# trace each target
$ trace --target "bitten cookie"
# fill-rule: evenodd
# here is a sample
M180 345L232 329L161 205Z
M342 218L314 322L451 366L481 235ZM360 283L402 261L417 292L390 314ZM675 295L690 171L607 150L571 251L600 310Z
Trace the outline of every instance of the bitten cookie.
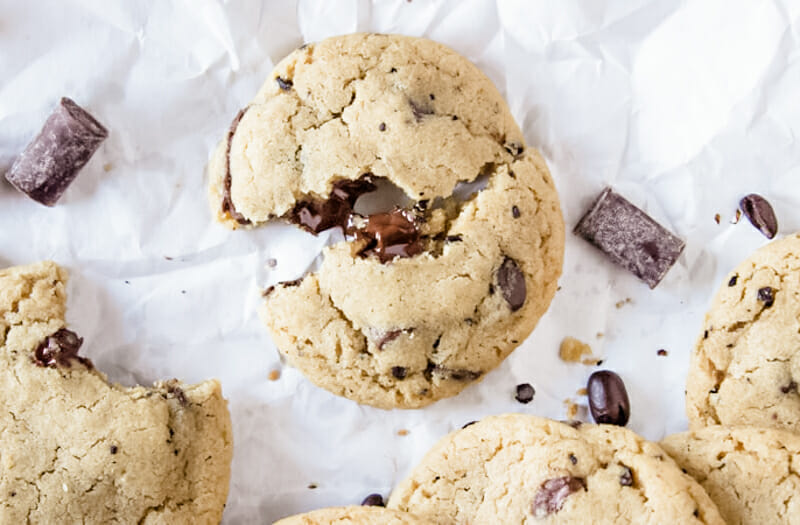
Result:
M65 270L50 262L0 270L0 407L0 523L131 523L212 524L220 521L227 496L232 452L231 421L217 381L188 385L175 380L156 383L152 388L128 388L108 383L105 376L94 369L91 362L77 354L83 340L65 327Z
M373 506L349 506L345 507L322 509L299 515L291 516L278 521L273 525L434 525L430 521L419 518L407 513Z
M670 456L685 470L700 483L715 503L728 525L748 525L800 523L800 476L795 469L800 462L800 436L786 431L748 427L726 427L714 426L695 431L668 436L661 444Z
M691 430L714 424L771 427L800 432L800 395L797 390L800 379L800 235L796 234L769 244L755 252L726 277L707 315L691 361L687 381L686 407Z
M391 495L388 507L411 512L440 524L461 523L551 523L724 524L712 500L694 480L682 472L660 447L621 427L606 425L568 424L531 416L513 414L487 418L443 438Z
M210 199L215 215L228 226L257 225L275 217L290 221L313 233L338 226L347 232L347 241L327 247L319 271L266 290L262 317L281 352L313 382L337 394L380 408L417 408L455 394L490 371L528 336L554 296L563 261L564 225L553 181L541 156L527 145L498 90L474 65L445 46L423 39L399 36L355 34L303 46L281 61L251 104L238 115L210 162ZM357 199L389 181L407 195L403 208L358 214ZM461 183L477 180L486 184L480 191Z

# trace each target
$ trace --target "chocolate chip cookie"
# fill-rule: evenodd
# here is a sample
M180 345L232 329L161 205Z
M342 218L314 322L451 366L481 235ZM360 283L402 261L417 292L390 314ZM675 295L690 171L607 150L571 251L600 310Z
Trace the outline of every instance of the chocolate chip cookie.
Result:
M230 227L255 226L277 217L315 233L338 226L345 234L345 241L326 247L319 270L297 280L266 289L262 317L280 351L313 382L337 394L381 408L416 408L455 394L490 371L528 336L554 296L563 261L564 227L554 183L541 156L527 144L497 89L472 63L444 46L422 38L358 33L303 46L281 61L250 105L238 115L210 161L210 201L216 217ZM404 196L395 208L362 212L358 198L388 185L398 187Z
M714 426L668 437L660 444L676 462L701 484L717 506L726 523L730 525L790 524L800 522L800 477L795 467L800 463L800 436L783 430L746 427L728 427Z
M641 438L632 432L617 426L558 422L531 416L513 414L487 418L444 437L390 496L388 507L411 512L439 523L582 523L723 524L714 504L700 486L680 469L660 447Z
M152 388L127 388L110 383L79 352L83 339L65 327L65 271L51 262L0 270L0 415L0 523L219 523L228 491L232 445L230 417L218 383L213 380L190 386L175 380L156 383Z
M800 235L795 234L767 245L754 253L726 276L706 317L692 357L687 380L687 415L692 429L715 424L772 427L800 432L800 394L797 387L800 382Z
M273 525L328 525L332 524L347 525L433 525L433 522L406 513L373 506L349 506L343 507L322 509L299 515L291 516L278 521Z

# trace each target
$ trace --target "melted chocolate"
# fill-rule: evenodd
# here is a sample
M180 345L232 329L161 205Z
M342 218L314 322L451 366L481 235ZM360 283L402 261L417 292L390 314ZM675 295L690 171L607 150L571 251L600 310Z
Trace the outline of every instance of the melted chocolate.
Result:
M542 518L559 511L562 507L567 497L581 489L586 490L586 483L582 478L570 476L565 476L557 478L549 479L542 484L535 496L532 507L533 515L538 518Z
M222 202L222 212L227 214L238 223L244 225L252 224L251 222L235 209L231 196L231 183L232 179L230 169L230 155L232 140L240 122L249 107L240 110L232 122L229 129L227 137L226 156L226 172L224 180L224 184Z
M373 191L377 188L373 181L372 175L368 173L355 180L340 180L334 184L329 198L325 200L308 200L299 202L287 216L288 220L298 225L311 233L316 234L331 228L340 227L345 230L353 213L353 207L360 196Z
M74 332L63 328L44 339L34 351L33 361L39 366L56 368L58 366L71 367L72 360L76 360L88 368L93 368L93 365L89 359L79 356L78 352L84 340Z
M506 257L497 272L497 277L498 285L502 292L503 296L512 312L518 310L524 305L527 295L525 278L517 263L512 258Z
M372 255L376 255L382 263L386 263L397 257L410 257L423 252L422 240L414 216L405 210L397 209L390 212L373 214L369 216L366 225L362 231L358 232L360 237L367 240L367 245L361 250L360 255L364 257Z

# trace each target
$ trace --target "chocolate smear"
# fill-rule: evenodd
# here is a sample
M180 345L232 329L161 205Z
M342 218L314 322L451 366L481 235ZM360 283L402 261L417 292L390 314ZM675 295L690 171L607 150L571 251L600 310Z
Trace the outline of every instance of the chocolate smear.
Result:
M643 211L607 187L597 198L575 227L574 233L600 249L614 262L632 273L653 288L660 282L679 257L684 248L685 243L651 218Z
M542 518L559 511L563 506L565 500L572 494L581 490L586 490L586 486L585 482L582 478L570 476L565 476L557 478L549 479L543 483L535 495L532 507L533 515L538 518Z
M376 255L382 263L386 263L397 257L411 257L423 251L422 241L415 218L410 212L400 209L396 209L387 213L379 213L368 216L366 225L358 234L359 238L367 240L367 245L358 253L363 257Z
M223 184L223 192L221 208L223 213L227 213L233 220L242 225L247 225L252 223L235 209L231 195L231 190L232 178L230 168L230 156L232 140L240 122L249 107L245 107L238 112L231 124L227 135L226 156L226 171Z
M71 367L72 360L76 360L88 368L93 368L93 364L89 359L79 356L78 352L83 343L83 339L79 337L76 333L67 329L63 328L44 339L34 351L33 361L39 366L56 368L58 366Z
M405 379L407 375L407 368L399 366L394 366L396 367L392 367L391 371L394 378L401 380Z
M16 159L5 176L12 185L32 199L46 206L53 206L63 194L108 135L108 130L90 114L69 98L64 97L45 122L40 132L26 147Z
M509 257L506 257L497 272L497 279L498 285L502 292L504 298L508 304L512 312L518 310L524 305L526 298L526 284L524 275L515 261Z
M757 194L750 194L741 199L740 204L740 208L751 223L754 226L764 235L769 239L774 238L777 232L778 226L776 217L773 209L769 202L761 196Z

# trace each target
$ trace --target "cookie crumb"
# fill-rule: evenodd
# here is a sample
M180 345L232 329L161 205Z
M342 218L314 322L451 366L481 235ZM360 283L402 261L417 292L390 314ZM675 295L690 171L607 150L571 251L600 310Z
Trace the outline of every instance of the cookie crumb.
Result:
M277 381L280 377L281 374L279 370L275 369L270 371L268 375L268 379L271 381Z
M597 332L596 337L598 339L600 339L604 337L604 333L602 332Z
M602 359L594 358L586 358L581 361L582 364L588 366L599 366L603 361Z
M113 165L110 163L105 163L103 166L103 170L106 172L108 172L112 170L113 169Z
M397 435L400 436L407 436L409 433L409 431L405 429L401 429L397 431Z
M739 221L741 217L741 210L739 209L737 209L735 213L735 217L733 221L730 222L730 224L738 224Z
M579 406L571 400L568 399L563 402L567 407L566 416L568 420L574 420L577 415L579 410Z
M559 355L562 360L568 362L579 362L584 355L592 355L591 347L588 344L584 343L577 339L572 337L565 337L561 344L559 351Z
M586 396L588 393L587 389L584 387L580 388L576 391L576 393L577 395L582 396Z
M721 216L718 212L716 215L715 213L714 219L716 223L716 224L720 224L721 218Z
M657 355L660 356L667 356L668 354L667 350L663 349L659 349L657 352Z

